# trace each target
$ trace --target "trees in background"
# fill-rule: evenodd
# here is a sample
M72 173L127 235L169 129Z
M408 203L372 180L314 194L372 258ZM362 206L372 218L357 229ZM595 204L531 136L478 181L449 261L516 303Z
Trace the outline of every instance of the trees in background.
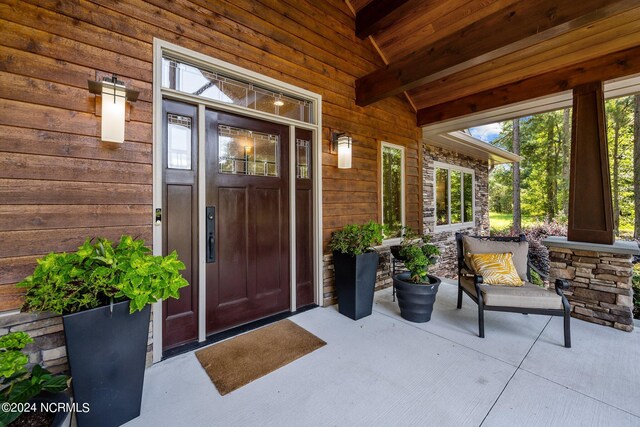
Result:
M561 200L562 217L567 219L568 215L569 198L568 198L570 174L570 159L571 137L571 108L565 108L563 111L563 134L562 157L562 177L560 190Z
M494 168L490 176L490 211L502 213L514 213L514 232L517 227L517 210L516 194L520 190L520 210L523 216L535 217L541 220L566 222L568 207L569 173L571 137L571 108L557 111L539 114L503 123L500 135L493 143L514 153L519 148L523 159L516 171L511 165L501 165ZM633 234L640 239L640 96L606 100L607 127L612 183L615 229L617 235L624 234L627 238Z
M640 94L634 96L634 161L633 165L634 177L634 209L635 213L634 230L634 239L640 239Z
M520 162L515 162L512 167L513 195L513 228L514 234L520 234L522 229L521 212L520 186L521 182L520 177ZM512 149L513 153L519 155L520 153L520 119L513 119L512 128L513 126L512 141Z
M611 175L614 228L616 235L620 235L620 224L621 220L632 225L634 193L633 192L633 97L624 97L606 101L607 126Z

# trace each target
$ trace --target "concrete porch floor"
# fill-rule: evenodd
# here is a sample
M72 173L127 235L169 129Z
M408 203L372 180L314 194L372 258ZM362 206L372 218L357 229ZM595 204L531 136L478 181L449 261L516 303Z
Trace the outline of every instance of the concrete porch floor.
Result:
M391 288L376 293L373 315L355 322L339 314L336 307L318 308L289 318L327 342L326 346L225 396L220 396L192 352L163 361L147 370L141 415L126 426L374 426L420 425L427 426L640 426L640 330L628 333L572 319L572 349L563 348L562 318L557 317L485 312L486 339L477 338L477 307L467 297L461 310L456 310L456 288L451 282L440 285L431 322L416 325L401 319L397 305L391 299Z

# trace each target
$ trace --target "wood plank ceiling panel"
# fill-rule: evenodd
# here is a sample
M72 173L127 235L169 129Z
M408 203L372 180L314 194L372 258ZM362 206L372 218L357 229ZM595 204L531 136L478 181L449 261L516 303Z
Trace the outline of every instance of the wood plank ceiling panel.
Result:
M358 105L364 106L382 99L429 83L441 77L467 69L482 63L488 63L504 56L524 50L536 45L543 45L561 36L574 34L580 29L621 14L638 6L637 0L621 0L614 2L603 0L584 0L578 3L571 0L541 0L537 2L519 2L479 20L474 21L463 29L438 40L431 44L424 45L410 54L358 79L356 83L356 96Z
M371 2L373 0L348 0L348 4L349 2L351 6L357 13L359 11Z
M385 31L375 35L374 39L389 61L395 61L423 47L463 29L472 23L504 8L516 2L518 0L492 0L488 1L466 0L449 0L437 2L422 2L410 14L398 19L394 25Z
M357 80L356 86L358 105L364 105L403 89L414 106L419 110L443 104L569 67L628 49L640 46L640 3L634 0L604 0L519 2L515 0L438 0L415 2L409 0L402 5L412 4L410 12L395 8L394 24L380 25L372 37L388 65ZM368 0L347 0L356 12L374 4ZM387 91L394 85L399 85L395 91ZM377 88L366 87L373 83Z
M545 43L538 44L502 57L438 79L409 91L410 98L419 109L449 101L535 76L640 45L640 7L601 21L555 38Z
M571 66L484 91L426 108L418 110L417 117L418 127L454 118L465 116L510 104L530 100L538 97L555 94L599 79L605 81L615 79L633 74L640 73L640 46L632 48Z

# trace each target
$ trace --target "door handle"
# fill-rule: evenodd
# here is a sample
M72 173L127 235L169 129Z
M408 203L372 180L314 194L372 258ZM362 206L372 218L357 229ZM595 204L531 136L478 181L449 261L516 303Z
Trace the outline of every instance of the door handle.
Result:
M206 240L206 263L211 263L215 262L215 207L206 207Z

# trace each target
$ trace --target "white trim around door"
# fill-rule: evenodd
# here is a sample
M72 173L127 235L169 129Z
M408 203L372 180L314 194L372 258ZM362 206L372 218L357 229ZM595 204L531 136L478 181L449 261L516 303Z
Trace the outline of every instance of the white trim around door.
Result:
M290 153L290 214L292 219L290 229L291 311L296 311L295 190L295 127L311 130L313 134L312 168L313 202L313 267L316 305L323 306L322 277L322 118L322 99L320 95L289 84L159 39L154 38L153 50L153 212L163 207L162 192L162 99L172 99L198 105L198 163L199 167L198 180L199 197L198 208L200 230L204 229L204 184L205 172L204 157L205 141L204 128L205 124L204 113L207 107L282 124L289 126L291 148ZM162 59L165 55L214 71L268 88L273 91L287 94L311 102L311 119L308 123L223 102L207 99L175 90L162 87ZM199 283L198 296L199 300L198 341L206 340L206 292L204 234L199 232ZM153 363L162 360L162 303L156 303L153 308ZM158 255L162 254L163 239L161 222L154 222L153 231L153 254Z

